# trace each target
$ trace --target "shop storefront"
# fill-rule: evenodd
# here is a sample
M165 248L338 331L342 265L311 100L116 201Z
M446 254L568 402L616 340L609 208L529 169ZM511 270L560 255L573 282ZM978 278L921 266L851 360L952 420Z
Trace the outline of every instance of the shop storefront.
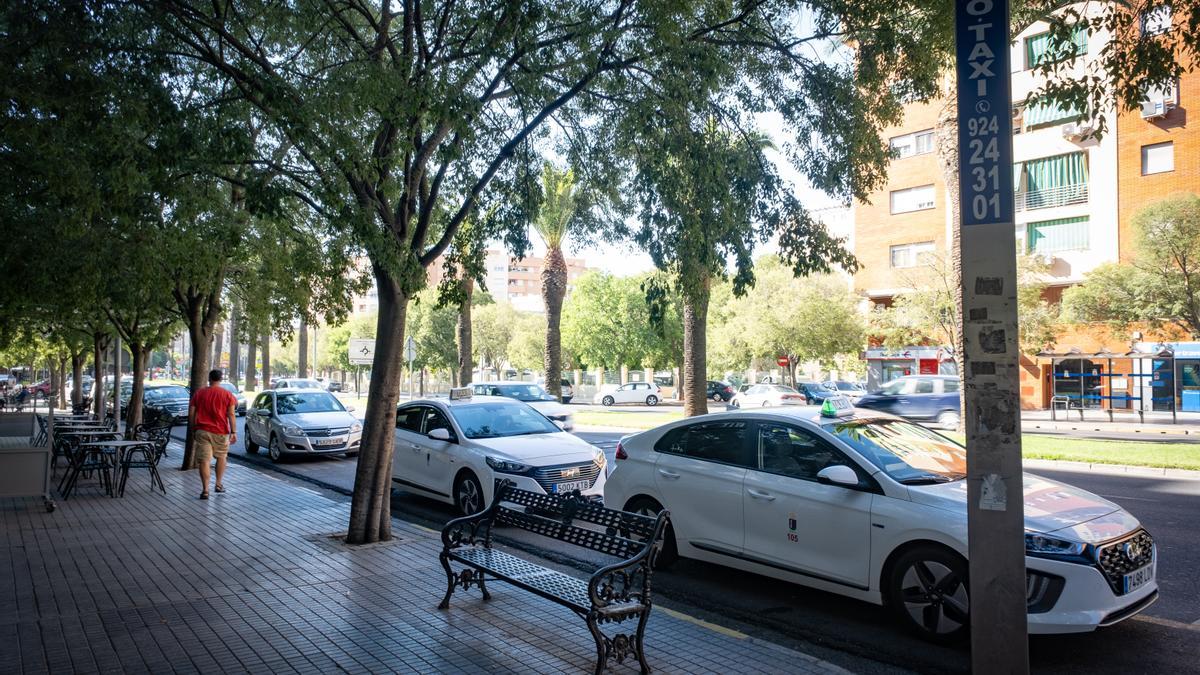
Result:
M957 374L957 366L946 349L933 347L914 347L898 350L875 348L866 350L867 372L867 390L875 391L891 380L910 375L929 374Z

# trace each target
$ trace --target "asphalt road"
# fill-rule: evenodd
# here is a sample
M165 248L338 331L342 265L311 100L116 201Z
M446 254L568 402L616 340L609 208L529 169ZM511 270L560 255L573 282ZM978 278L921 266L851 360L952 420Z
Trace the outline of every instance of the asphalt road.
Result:
M1096 633L1066 636L1036 636L1030 639L1031 664L1036 672L1064 673L1129 672L1196 672L1200 643L1200 530L1194 525L1200 511L1200 480L1119 475L1092 471L1042 470L1038 473L1108 497L1134 513L1156 538L1160 550L1159 577L1162 598L1144 614ZM919 641L902 632L882 608L756 575L735 575L720 566L682 559L676 566L655 575L655 595L680 604L696 616L757 637L796 648L859 672L885 673L912 670L924 672L963 672L970 667L966 646L942 647ZM306 458L274 465L264 455L246 455L239 441L231 453L244 461L347 492L353 485L356 460L337 457ZM561 565L589 571L611 559L595 554L546 548L546 539L505 528L497 534L500 541ZM397 490L391 502L395 516L436 529L453 515L450 506ZM619 434L579 432L579 436L604 449L611 462Z

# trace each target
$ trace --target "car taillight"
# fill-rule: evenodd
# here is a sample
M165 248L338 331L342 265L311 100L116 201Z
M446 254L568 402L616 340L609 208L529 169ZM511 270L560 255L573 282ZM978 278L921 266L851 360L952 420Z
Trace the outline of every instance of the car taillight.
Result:
M615 460L624 460L628 459L628 456L620 442L617 443L615 454Z
M732 387L726 386L723 390L727 393L733 393L733 391Z

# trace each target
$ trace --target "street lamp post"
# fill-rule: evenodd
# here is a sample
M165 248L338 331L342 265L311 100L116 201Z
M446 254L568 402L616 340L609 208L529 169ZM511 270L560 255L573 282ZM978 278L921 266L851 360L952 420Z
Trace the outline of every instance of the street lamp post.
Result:
M1028 673L1028 661L1024 558L1023 495L1020 426L1014 204L1012 175L1011 90L1009 62L1009 0L956 0L957 93L961 239L962 349L968 484L968 554L973 673Z

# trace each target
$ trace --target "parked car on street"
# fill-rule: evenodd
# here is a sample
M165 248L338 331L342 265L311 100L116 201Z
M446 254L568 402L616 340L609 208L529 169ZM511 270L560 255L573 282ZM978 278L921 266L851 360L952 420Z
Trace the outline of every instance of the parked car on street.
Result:
M726 383L718 381L712 381L707 381L706 396L715 402L727 402L731 400L735 394L733 387Z
M658 561L663 567L679 557L694 558L886 606L908 629L933 641L961 639L968 631L966 449L933 431L888 414L854 408L833 398L824 408L786 408L721 413L679 421L621 439L616 449L616 464L604 489L605 505L651 516L667 508L672 517ZM1024 488L1026 589L1030 633L1085 632L1133 617L1157 599L1155 541L1134 516L1108 500L1060 482L1025 473Z
M161 422L173 425L187 425L190 403L190 388L181 385L165 383L148 383L144 384L143 395L143 420L148 423Z
M343 391L344 387L342 382L333 380L327 381L326 388L328 392L335 393L339 393Z
M779 406L792 405L807 405L806 396L789 386L774 384L758 384L749 386L732 397L730 403L734 408Z
M560 382L561 400L562 404L569 404L573 397L573 386L570 380L566 378L561 378ZM545 382L544 378L538 379L538 384L545 388Z
M36 399L44 399L50 396L51 388L51 383L49 379L47 379L28 386L30 395Z
M483 383L472 383L470 386L474 396L500 396L514 399L526 403L568 432L574 430L573 413L553 396L546 392L540 385L528 382L487 382Z
M357 455L361 444L362 423L351 414L354 408L347 408L330 393L321 389L272 389L258 394L246 415L244 436L247 453L257 453L260 447L265 447L272 461L279 462L292 455L343 454L347 457Z
M839 394L848 398L853 402L858 400L867 393L866 387L862 383L854 381L839 380L823 382L823 386L827 389L837 391Z
M648 406L655 406L660 402L662 397L659 385L655 383L634 382L619 386L613 385L605 385L593 398L593 403L608 406L618 404L631 403L644 404Z
M915 375L898 378L885 384L879 391L865 395L856 402L855 406L891 413L911 420L936 422L940 427L952 429L957 428L960 419L959 380L957 376L926 375Z
M317 379L309 378L285 378L277 378L272 384L272 389L307 389L326 390L326 385Z
M237 416L243 416L246 414L247 406L247 402L245 396L237 386L227 381L222 381L220 386L228 391L235 396L237 403L236 412Z
M796 389L805 396L806 402L811 405L823 403L825 399L834 396L838 394L837 390L826 387L824 384L813 381L804 380L796 381Z
M577 491L586 498L600 499L609 470L602 450L559 428L527 404L507 397L474 396L469 388L452 390L450 398L417 400L398 406L392 479L397 486L451 504L462 514L476 513L490 505L498 479L512 480L518 489L547 494L563 494Z

